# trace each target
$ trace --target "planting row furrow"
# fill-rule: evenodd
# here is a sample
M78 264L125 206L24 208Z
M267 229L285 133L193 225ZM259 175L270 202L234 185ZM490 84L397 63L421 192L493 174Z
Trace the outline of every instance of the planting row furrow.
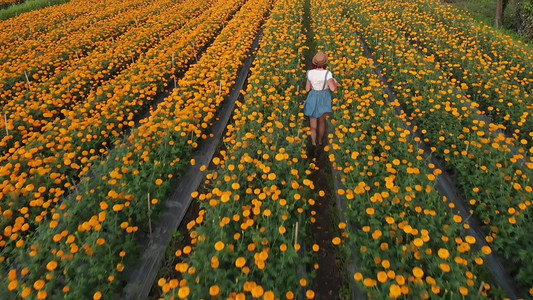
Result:
M127 68L137 60L141 59L146 52L160 42L164 42L167 37L199 14L201 9L206 9L212 2L185 1L184 3L164 7L161 12L154 16L150 16L142 26L134 26L116 41L100 45L88 55L73 62L67 67L47 80L32 88L30 92L20 95L6 104L2 112L8 116L8 128L12 128L7 136L0 133L3 138L0 144L4 158L7 153L13 153L25 144L33 134L39 135L43 133L41 129L46 124L53 121L57 118L62 119L71 112L72 107L83 101L90 93L108 82ZM5 127L3 118L0 126Z
M78 21L83 22L84 20L73 20L69 25L56 30L62 36L58 40L50 33L51 41L42 37L35 40L29 40L23 44L4 48L0 55L0 87L1 91L0 102L2 106L20 95L32 90L32 86L49 78L81 57L85 56L96 48L103 47L108 47L113 44L115 40L130 29L143 24L151 16L160 12L160 10L172 4L171 0L161 0L145 3L130 0L111 3L99 12L102 17L98 15L85 17L95 19L91 25L81 31L71 32L73 28L79 28ZM107 17L108 13L113 13L113 17Z
M436 13L432 10L426 11L423 4L423 0L411 2L403 1L390 2L377 0L373 2L395 25L406 37L415 48L419 49L424 56L434 58L444 75L451 78L472 101L479 103L479 107L497 123L504 125L507 132L518 140L522 139L531 145L532 139L533 124L532 111L533 67L530 62L533 56L525 57L519 45L509 42L506 51L507 55L498 52L495 45L484 41L473 32L465 32L463 28L447 23L443 18L444 12ZM432 7L438 7L442 5L433 4Z
M234 124L229 126L224 142L226 150L220 151L220 156L213 159L214 170L208 174L205 184L193 196L200 206L200 216L186 226L192 239L191 244L175 251L179 261L176 265L177 274L169 278L161 278L158 282L166 299L175 297L195 299L217 297L233 299L260 298L270 299L281 298L293 299L300 294L300 287L304 286L306 296L313 298L314 292L308 288L308 279L296 270L306 262L306 256L299 255L306 240L306 227L305 211L314 201L311 197L313 183L305 178L310 167L305 152L306 136L302 118L297 117L301 110L296 84L300 83L305 37L302 33L303 2L299 1L277 0L265 25L264 34L249 80L245 98L234 111Z
M20 248L10 250L13 256L7 259L11 276L9 280L5 280L6 286L17 280L16 291L20 293L27 289L34 295L42 291L59 297L62 286L69 286L66 297L78 299L94 296L112 299L123 283L124 273L136 263L139 252L135 232L146 234L150 228L148 222L157 218L162 208L160 199L165 199L172 190L171 179L174 175L181 175L188 165L198 143L206 138L206 131L214 122L217 111L233 85L262 21L270 6L270 1L254 0L247 2L227 25L199 61L186 72L178 87L139 128L133 130L130 136L109 153L107 161L101 161L92 168L91 175L81 180L75 192L63 201L54 218L44 221ZM228 16L244 3L237 1L220 1L212 8L211 15ZM47 277L49 273L39 265L44 261L51 267L47 270L53 273L53 280ZM88 269L79 266L80 263L90 265ZM30 272L21 272L25 268ZM36 250L28 256L32 249Z
M414 126L426 142L433 146L436 157L453 173L457 185L467 201L471 212L481 223L486 235L486 239L497 252L506 259L508 269L515 280L524 288L532 288L533 268L522 267L525 262L533 259L532 252L527 250L533 247L532 241L526 237L533 228L531 220L531 192L533 191L531 181L533 163L530 158L522 164L517 164L518 160L524 160L526 152L517 141L498 132L501 127L497 124L488 124L478 120L475 103L465 106L457 102L464 99L456 96L453 91L456 87L455 81L448 81L431 57L423 57L415 50L397 27L378 6L369 6L355 0L358 19L357 30L363 33L366 40L374 42L370 45L376 53L378 63L385 66L394 86L397 98L396 105L401 105L407 113L403 120ZM519 148L518 154L510 155L511 147Z
M452 298L466 296L477 297L480 284L485 292L490 286L482 267L484 254L473 250L475 238L471 236L462 237L461 218L448 212L444 198L435 190L435 179L440 170L430 173L422 156L423 150L409 143L410 132L403 128L401 119L395 117L394 106L388 105L383 93L380 80L371 70L372 62L365 57L351 22L345 15L357 16L357 11L349 1L334 1L325 6L313 0L317 42L333 58L332 65L338 72L343 87L338 96L337 106L333 114L335 129L326 148L334 168L340 172L343 186L337 192L347 200L343 218L346 222L338 225L348 233L335 242L342 244L347 260L357 257L354 262L359 270L352 277L370 298L383 299L389 297L418 297L422 298L441 297Z
M0 246L9 248L15 245L17 240L22 240L28 232L19 232L24 222L34 227L45 218L50 217L61 204L60 200L64 194L76 189L76 185L80 178L87 174L94 162L107 155L109 147L116 142L120 142L120 138L126 129L134 125L133 118L163 90L172 75L187 68L201 50L207 47L242 4L243 0L231 2L219 1L185 26L173 34L157 47L151 49L137 62L110 82L89 95L86 101L78 105L63 119L48 123L43 135L34 135L31 141L8 158L0 169L0 176L6 179L1 183L0 205L3 215L0 222L5 230ZM171 63L174 55L174 65Z

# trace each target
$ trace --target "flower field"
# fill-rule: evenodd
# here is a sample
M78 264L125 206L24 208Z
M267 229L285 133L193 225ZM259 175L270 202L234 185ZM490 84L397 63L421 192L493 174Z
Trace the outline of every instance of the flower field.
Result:
M17 0L1 0L0 3L0 9L7 7L13 4L19 3L21 1Z
M433 146L435 153L456 176L457 183L469 204L471 212L481 221L487 240L497 252L510 261L509 270L519 283L531 287L531 269L518 267L529 259L531 244L526 236L531 227L529 210L531 205L531 159L531 130L527 130L525 138L520 138L520 131L516 130L514 135L505 135L507 126L497 123L493 117L490 124L479 116L484 114L483 107L465 92L470 86L469 81L464 82L447 77L446 73L438 65L452 65L440 56L440 63L434 55L418 50L401 30L402 26L396 23L406 18L394 18L392 13L381 19L379 26L388 30L373 30L377 12L365 12L371 8L360 2L359 9L360 32L368 36L368 40L381 41L374 44L378 62L384 65L385 72L390 75L397 93L399 104L405 107L407 115L403 119L416 127L426 142ZM516 66L509 66L510 71L518 70L521 63L528 63L515 58ZM521 115L528 117L531 110L522 109ZM512 108L515 101L504 102L507 107ZM376 10L385 13L380 6L374 6ZM515 53L521 53L518 45ZM527 126L527 120L519 124ZM487 88L487 93L494 92Z
M332 193L344 204L329 212L337 222L331 242L346 279L345 294L356 291L371 299L403 298L492 299L533 297L533 251L532 232L533 72L531 48L476 22L459 11L434 0L330 0L219 0L76 1L35 11L0 22L0 233L0 299L116 299L141 261L147 237L158 225L168 199L208 139L248 57L253 54L254 61L212 163L199 167L205 178L191 197L198 208L195 215L179 228L188 234L182 243L168 248L166 260L177 262L153 283L152 294L165 299L323 299L319 275L321 250L311 231L318 210L325 210L316 202ZM309 152L309 123L303 112L306 59L320 49L329 55L329 67L342 86L335 92L327 145L318 156ZM309 178L325 162L331 185L318 184ZM449 199L443 191L443 177L450 178L457 199ZM497 259L504 273L506 287L488 259ZM468 219L458 215L456 201L463 201ZM258 50L251 54L252 43L260 36ZM377 68L389 79L385 84L376 73ZM469 233L473 226L482 241ZM371 53L359 42L362 37Z

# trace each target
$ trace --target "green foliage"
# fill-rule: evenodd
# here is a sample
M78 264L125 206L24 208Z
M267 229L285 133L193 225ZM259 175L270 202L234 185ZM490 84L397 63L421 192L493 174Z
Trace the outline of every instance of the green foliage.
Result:
M523 41L527 43L531 43L533 39L533 0L524 0L520 2L519 12L515 7L513 1L509 1L504 12L503 21L503 27L501 30L506 34L511 35L514 39ZM450 4L462 10L467 12L475 19L481 22L495 26L496 0L454 0L449 2ZM517 18L519 14L521 18Z
M35 10L44 8L48 6L56 5L65 3L70 0L27 0L22 3L13 5L7 8L0 10L0 20L8 19L19 15L23 13Z

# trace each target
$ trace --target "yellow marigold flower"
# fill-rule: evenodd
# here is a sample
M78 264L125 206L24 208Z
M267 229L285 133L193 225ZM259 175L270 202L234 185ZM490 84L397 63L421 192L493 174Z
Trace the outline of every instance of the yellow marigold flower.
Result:
M460 290L460 293L464 296L468 295L468 289L465 287L460 287L459 292Z
M29 295L30 297L31 292L31 288L29 287L25 287L27 288L24 288L21 294L21 297L24 299L28 297Z
M212 287L211 285L209 292L210 296L214 296L212 297L219 295L220 291L220 289L217 285L213 285Z
M246 261L246 259L242 257L240 257L236 260L235 264L237 268L241 268L245 265Z
M387 275L384 271L380 271L379 273L378 271L377 277L378 281L382 283L384 283L388 280L388 276Z
M44 280L37 280L34 284L33 286L36 291L37 289L37 291L42 289L43 288L45 284Z
M289 300L295 299L293 298L295 297L293 292L292 291L288 291L285 296L287 296L285 297Z
M8 290L11 291L15 290L18 286L18 281L16 280L12 281L8 284Z
M416 278L422 278L424 274L424 272L421 268L417 267L416 267L414 268L413 269L413 273Z
M472 236L468 235L465 239L467 243L471 244L475 244L476 243L476 239Z
M439 266L439 267L442 271L448 273L446 272L450 272L451 269L449 265L445 263L441 263Z
M363 276L362 273L358 272L354 274L354 279L355 281L359 281L363 280Z
M305 278L301 278L299 282L302 287L303 285L303 287L307 286L307 280Z
M280 226L278 229L279 233L281 234L285 234L286 232L286 228L284 226Z
M264 295L264 290L262 286L261 285L257 285L252 289L251 293L254 298L259 298Z
M441 248L438 251L438 255L441 259L445 259L449 258L449 251L447 249Z
M344 230L347 226L347 224L343 222L341 222L340 224L339 222L338 228L342 230L343 228Z
M178 291L178 297L181 299L183 299L189 296L190 292L190 288L187 286L182 286L184 287L180 287L180 289Z
M215 245L216 246L214 246L217 251L220 251L224 249L225 245L222 241L218 241Z
M490 255L492 253L492 249L488 246L483 246L481 250L482 250L482 252L486 255Z
M94 293L93 298L95 300L100 300L102 297L102 293L100 291L96 291L98 292Z
M263 296L263 299L268 300L273 300L275 299L275 295L273 291L266 291Z
M367 278L363 280L364 285L367 287L372 287L376 285L377 283L376 281L370 278Z
M394 284L390 286L390 290L389 295L390 297L395 299L401 296L402 294L400 286Z

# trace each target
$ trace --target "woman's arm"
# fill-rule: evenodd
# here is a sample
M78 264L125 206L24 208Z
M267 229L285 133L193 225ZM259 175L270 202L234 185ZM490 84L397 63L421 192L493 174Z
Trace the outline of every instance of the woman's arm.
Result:
M306 92L309 92L311 89L311 84L309 80L307 80L306 85Z
M330 78L328 81L329 90L330 89L333 93L336 90L339 85L337 81L334 78Z

